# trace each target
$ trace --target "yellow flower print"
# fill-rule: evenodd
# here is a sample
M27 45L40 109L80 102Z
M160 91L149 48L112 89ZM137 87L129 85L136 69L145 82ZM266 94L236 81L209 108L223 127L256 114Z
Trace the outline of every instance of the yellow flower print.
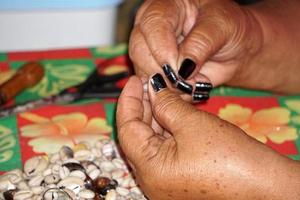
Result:
M254 112L249 108L243 107L239 105L235 104L228 104L226 107L219 110L219 114L220 118L228 121L238 126L242 129L249 135L255 138L262 143L266 143L268 139L275 143L280 144L286 141L294 140L298 137L297 134L296 129L287 125L290 120L290 112L288 109L277 107L266 109L262 109Z
M7 81L8 80L14 75L16 71L12 69L4 72L3 73L0 69L0 85Z
M46 75L37 85L32 88L29 89L28 92L33 93L37 93L39 96L44 97L58 93L64 89L78 84L84 81L90 72L91 70L86 66L82 64L67 64L61 65L45 64L45 69Z
M293 111L297 113L296 115L291 117L291 120L294 124L299 125L300 125L300 100L288 100L285 102L288 108Z
M104 74L107 75L111 75L119 73L126 72L128 71L128 68L126 66L122 65L113 65L109 66L104 69Z
M101 138L102 137L108 137L112 130L112 129L107 123L105 119L101 118L93 118L89 119L84 113L76 112L71 113L62 115L57 115L51 118L46 118L42 116L27 112L20 114L21 117L34 123L32 124L21 127L21 136L30 138L29 145L33 147L34 152L39 153L46 153L48 154L57 152L63 145L67 145L71 147L78 143L83 142L87 142L92 143Z

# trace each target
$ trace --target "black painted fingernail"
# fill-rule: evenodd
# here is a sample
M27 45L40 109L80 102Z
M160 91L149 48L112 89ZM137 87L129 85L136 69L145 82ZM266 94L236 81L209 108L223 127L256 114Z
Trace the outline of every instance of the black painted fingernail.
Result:
M167 87L166 83L163 78L161 74L158 73L156 74L152 77L150 81L153 88L155 92L158 92L163 89Z
M176 87L183 92L188 94L192 94L193 88L193 86L181 80L179 80L178 82L177 80L177 85Z
M209 92L213 89L213 85L210 83L201 82L197 82L195 85L195 91L198 92Z
M196 63L192 60L187 58L188 59L185 59L182 63L178 73L179 74L181 78L186 79L192 74L196 67Z
M196 102L200 102L207 101L209 98L209 94L207 93L198 92L194 92L192 96L193 96L193 101Z
M162 67L165 74L169 81L173 84L175 84L178 80L178 79L175 73L171 67L167 64L164 64Z

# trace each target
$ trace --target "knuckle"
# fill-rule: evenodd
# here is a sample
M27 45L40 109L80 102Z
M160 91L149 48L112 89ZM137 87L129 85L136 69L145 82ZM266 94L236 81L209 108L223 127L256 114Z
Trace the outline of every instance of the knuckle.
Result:
M179 121L181 117L183 114L184 116L187 111L185 104L178 95L171 93L161 93L159 98L155 101L154 106L155 112L158 117L163 116L168 116L171 123L174 122L176 122L179 118Z
M131 122L127 122L119 126L118 127L118 138L121 144L125 144L126 142L126 136L125 138L126 133L131 133L136 128L134 123L130 121Z
M143 45L143 41L141 41L141 40L137 35L133 33L131 36L129 44L129 50L128 52L130 59L134 60L138 58L140 53L144 51Z

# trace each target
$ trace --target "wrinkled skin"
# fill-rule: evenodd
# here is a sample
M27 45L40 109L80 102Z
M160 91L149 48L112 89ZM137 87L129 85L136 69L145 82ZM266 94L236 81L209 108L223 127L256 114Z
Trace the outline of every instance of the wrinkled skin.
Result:
M152 200L189 200L210 199L214 200L221 199L249 200L258 199L300 199L300 167L298 162L290 160L276 153L264 145L251 138L238 128L206 112L196 110L192 105L183 100L175 93L168 89L164 89L155 94L150 85L149 94L143 92L141 79L133 76L127 84L118 102L117 117L118 135L121 146L133 169L139 183L146 195Z
M138 12L130 40L129 51L130 56L135 66L135 70L138 76L147 77L158 72L162 72L161 66L167 62L177 73L182 62L186 58L192 58L197 64L197 68L187 81L192 84L198 81L209 81L215 86L223 84L291 94L300 92L300 79L294 75L300 73L300 66L299 45L294 45L300 43L300 27L298 23L300 16L299 10L300 2L292 0L283 1L279 0L265 0L252 6L242 7L229 0L147 0Z
M161 65L168 63L177 73L183 60L188 57L197 63L197 67L187 82L209 81L215 86L223 84L290 94L300 93L300 44L300 11L300 1L290 0L265 0L255 5L242 7L229 0L147 0L139 10L129 44L129 54L135 66L136 73L140 78L132 77L128 82L119 100L117 114L118 137L122 148L145 194L152 200L160 200L239 199L243 200L264 199L300 199L300 168L298 163L280 155L249 137L241 130L233 125L205 112L196 110L192 105L182 100L168 82L169 88L155 93L149 85L148 92L143 92L143 85L154 73L162 73Z

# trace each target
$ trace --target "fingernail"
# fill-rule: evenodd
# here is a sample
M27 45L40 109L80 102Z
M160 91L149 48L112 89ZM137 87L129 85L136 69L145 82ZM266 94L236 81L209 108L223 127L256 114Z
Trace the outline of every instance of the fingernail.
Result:
M194 92L192 96L193 96L193 101L196 102L200 102L207 101L209 99L209 95L208 93Z
M172 84L175 84L178 80L178 79L175 73L171 67L167 64L165 64L162 66L164 73L168 79Z
M185 93L190 94L192 94L193 88L193 86L181 80L177 81L177 87L176 85L177 89L178 89Z
M195 91L198 92L209 92L213 89L213 85L210 83L200 82L196 82L195 87Z
M182 63L178 73L179 74L181 78L186 79L192 74L196 67L196 63L192 60L187 58L188 59L185 59Z
M153 88L155 92L158 92L163 89L167 87L166 83L163 78L161 74L158 73L156 74L152 77L150 81Z

